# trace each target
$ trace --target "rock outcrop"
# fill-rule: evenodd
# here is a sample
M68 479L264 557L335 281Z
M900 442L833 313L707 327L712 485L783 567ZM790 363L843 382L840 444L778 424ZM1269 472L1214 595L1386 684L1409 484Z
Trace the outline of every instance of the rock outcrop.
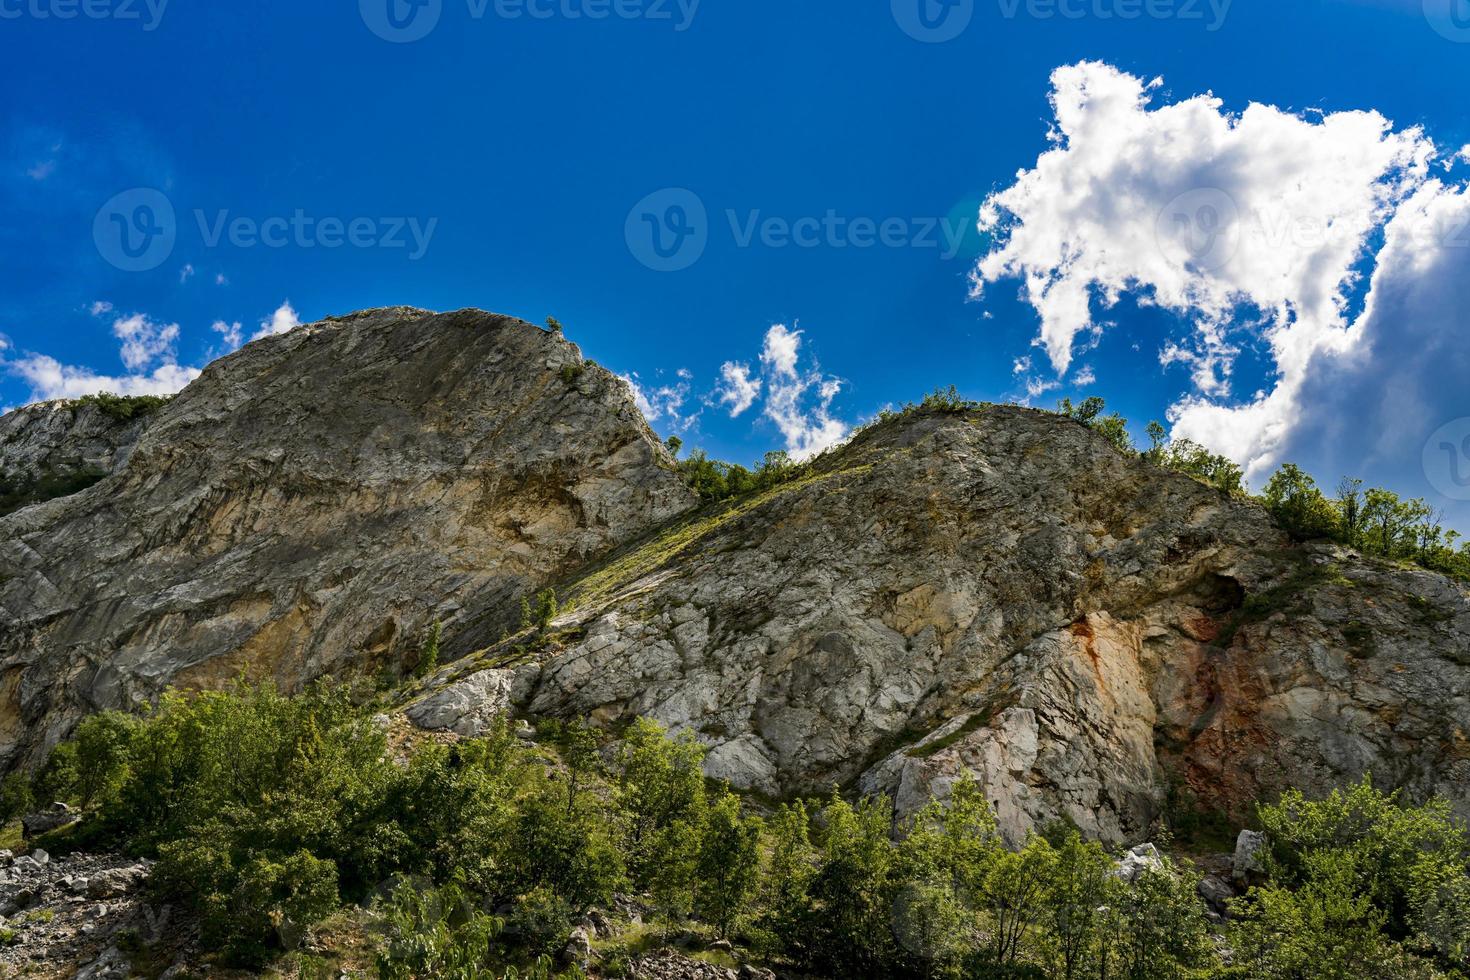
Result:
M28 481L50 476L62 476L87 473L107 474L124 462L148 421L148 417L122 418L108 413L94 401L63 401L37 402L0 416L0 479L8 481Z
M78 494L21 509L0 523L0 761L35 761L89 710L136 705L170 686L216 686L241 676L293 688L322 674L374 674L416 656L421 629L435 617L452 625L463 604L510 610L520 596L694 504L638 412L625 382L587 361L565 339L521 321L471 310L442 315L396 307L327 320L252 343L217 362L155 414L112 475Z
M326 321L254 343L218 362L152 418L112 475L79 494L28 507L0 521L0 760L36 760L88 710L137 704L170 685L215 686L241 675L293 687L321 674L368 675L412 664L425 623L443 622L442 666L401 710L418 726L473 736L503 712L587 719L612 728L641 714L695 733L709 746L708 774L771 797L826 792L834 785L889 794L902 815L970 773L982 783L1011 839L1059 817L1108 842L1141 842L1171 797L1242 816L1253 801L1289 785L1317 793L1365 774L1418 797L1443 794L1470 817L1470 600L1463 585L1333 548L1294 544L1260 508L1118 450L1082 423L1019 407L913 412L872 427L783 485L699 509L621 383L556 334L492 314L388 309ZM521 630L519 598L555 584L561 610L547 629Z
M1463 588L1433 574L1384 566L1349 553L1294 545L1260 508L1124 453L1081 424L1026 408L997 407L962 413L923 413L876 427L818 462L809 476L756 497L690 516L563 585L569 604L551 629L561 643L519 700L521 710L614 724L642 714L696 733L709 745L708 774L768 795L824 792L836 785L892 794L902 815L970 772L984 785L1010 838L1062 816L1105 841L1142 840L1173 790L1189 789L1198 805L1244 815L1252 801L1291 784L1315 792L1367 773L1419 796L1442 793L1470 816L1470 603ZM514 649L500 645L483 656L502 668L514 662Z

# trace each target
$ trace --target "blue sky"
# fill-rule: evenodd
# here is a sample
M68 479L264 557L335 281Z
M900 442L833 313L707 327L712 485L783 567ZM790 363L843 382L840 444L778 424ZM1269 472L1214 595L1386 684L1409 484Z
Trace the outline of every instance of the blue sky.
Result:
M1421 495L1470 527L1470 399L1462 392L1470 330L1462 287L1470 262L1455 233L1468 166L1454 157L1470 140L1470 1L1456 0L875 0L869 3L658 0L442 0L342 3L208 4L185 0L0 0L0 202L0 406L98 386L167 387L258 332L369 306L481 307L538 321L554 314L588 355L636 381L660 431L742 462L775 448L814 449L877 411L951 382L970 398L1052 402L1097 393L1141 427L1154 417L1251 465L1257 482L1279 458L1299 460L1330 484L1345 470ZM1222 211L1242 229L1218 256L1198 236ZM1443 230L1430 246L1399 233L1419 218ZM987 198L997 213L984 234L973 223ZM1183 214L1185 240L1167 230Z

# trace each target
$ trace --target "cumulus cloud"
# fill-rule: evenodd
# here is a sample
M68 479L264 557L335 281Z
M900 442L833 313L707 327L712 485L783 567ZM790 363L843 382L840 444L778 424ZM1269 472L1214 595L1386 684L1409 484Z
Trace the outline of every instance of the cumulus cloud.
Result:
M102 316L112 311L115 308L111 302L98 300L92 303L89 308L89 311L92 316Z
M785 440L787 450L795 460L804 460L842 442L849 434L849 426L831 415L831 405L842 386L840 379L824 376L818 368L803 371L799 365L800 348L802 332L777 324L770 327L765 336L761 357L766 394L763 415L775 424Z
M1377 111L1301 115L1258 103L1232 114L1211 94L1156 105L1158 86L1101 63L1080 63L1053 72L1051 148L983 204L979 224L999 244L977 264L972 281L975 297L998 280L1017 278L1040 319L1039 341L1059 378L1067 372L1075 355L1107 326L1095 317L1125 295L1176 314L1190 332L1161 350L1160 363L1187 367L1191 388L1169 410L1174 436L1192 438L1239 461L1257 478L1301 442L1298 434L1313 428L1328 405L1318 383L1323 374L1363 365L1403 330L1430 330L1465 347L1464 314L1436 305L1434 328L1396 323L1423 295L1424 276L1464 256L1421 244L1444 240L1440 229L1420 228L1416 249L1393 245L1411 225L1444 221L1462 195L1430 178L1431 168L1445 156L1419 128L1398 130ZM1245 339L1262 342L1275 365L1270 388L1234 401L1232 371ZM1371 288L1361 317L1352 312L1366 277ZM1388 243L1374 255L1380 236Z
M630 387L636 406L649 423L662 422L662 427L669 431L686 432L698 418L698 412L684 414L684 406L690 391L689 378L693 376L685 369L680 369L676 374L680 381L671 385L643 385L636 373L618 376Z
M4 363L4 367L30 384L32 401L80 397L105 391L122 395L172 394L180 390L200 374L199 369L171 363L161 364L148 373L117 376L99 374L86 367L66 365L47 355L32 355Z
M237 321L229 322L222 320L216 320L211 326L211 330L220 334L227 348L232 351L241 347L243 335L241 323Z
M128 316L116 319L113 324L113 333L121 341L120 356L124 364L129 370L136 371L144 368L156 361L171 363L176 359L176 344L180 330L178 323L162 324L153 321L143 314L135 313Z
M256 333L252 336L252 340L283 333L300 326L301 322L297 313L286 299L269 318L261 321L260 326Z
M762 383L758 377L752 377L750 366L744 363L726 361L721 368L721 381L714 392L718 403L730 405L729 416L734 419L749 409L760 394Z

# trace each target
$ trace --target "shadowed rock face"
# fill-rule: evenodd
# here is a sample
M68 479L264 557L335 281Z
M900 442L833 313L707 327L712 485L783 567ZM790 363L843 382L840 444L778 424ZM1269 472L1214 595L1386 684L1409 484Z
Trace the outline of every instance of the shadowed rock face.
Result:
M123 463L148 419L119 420L100 410L95 404L75 401L48 401L25 406L0 417L0 479L25 480L86 472L109 472Z
M417 647L420 628L435 616L452 626L463 603L510 608L521 594L694 505L620 380L583 360L574 345L524 322L472 310L442 315L397 307L328 320L250 344L218 362L150 419L127 459L111 476L79 494L22 509L0 523L0 759L33 761L89 710L126 706L157 695L167 685L214 686L241 675L294 687L324 673L371 673Z

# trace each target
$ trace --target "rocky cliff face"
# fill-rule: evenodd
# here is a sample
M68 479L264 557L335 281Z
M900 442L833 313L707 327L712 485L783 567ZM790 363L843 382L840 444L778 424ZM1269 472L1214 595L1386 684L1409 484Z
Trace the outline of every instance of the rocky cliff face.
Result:
M329 320L251 344L218 362L152 417L124 462L107 478L78 494L25 508L0 522L0 760L35 760L88 710L131 705L157 695L165 686L214 686L241 675L293 687L324 673L370 674L416 653L422 626L435 617L451 622L464 603L513 606L518 596L693 505L620 380L583 360L573 344L524 322L474 311L442 315L392 308Z
M418 726L472 735L505 709L613 725L641 714L696 733L709 745L708 773L773 797L844 787L890 793L904 813L969 771L982 781L1011 837L1061 815L1106 841L1141 839L1172 793L1188 789L1201 805L1235 811L1287 784L1318 791L1365 773L1421 796L1441 792L1470 815L1470 596L1440 576L1376 564L1343 551L1294 545L1259 508L1117 451L1091 430L1065 418L1021 408L912 414L869 430L793 482L721 505L697 508L618 380L588 363L565 341L521 322L470 311L440 316L400 308L327 321L251 345L216 364L149 422L125 463L95 487L0 519L0 752L34 760L85 711L148 699L167 685L216 685L242 673L292 686L320 674L367 674L413 655L423 623L441 618L449 663L401 710ZM564 605L547 632L519 632L519 596L554 582Z
M108 473L124 461L146 424L146 418L119 419L105 412L94 403L77 401L49 401L28 405L0 417L0 479L19 481L89 472Z
M921 416L881 426L821 461L813 476L732 506L699 512L567 583L570 608L554 625L561 647L518 664L513 646L493 648L473 664L500 664L498 684L474 674L435 696L438 711L474 684L525 711L613 723L643 714L698 733L710 746L708 772L764 794L821 793L836 785L890 793L903 814L969 771L982 780L1011 837L1063 815L1106 841L1141 838L1174 790L1190 789L1201 805L1242 813L1252 800L1289 785L1321 790L1366 773L1420 795L1443 793L1470 815L1470 604L1463 590L1436 575L1372 565L1350 554L1294 547L1260 509L1116 450L1080 423L1017 407Z

